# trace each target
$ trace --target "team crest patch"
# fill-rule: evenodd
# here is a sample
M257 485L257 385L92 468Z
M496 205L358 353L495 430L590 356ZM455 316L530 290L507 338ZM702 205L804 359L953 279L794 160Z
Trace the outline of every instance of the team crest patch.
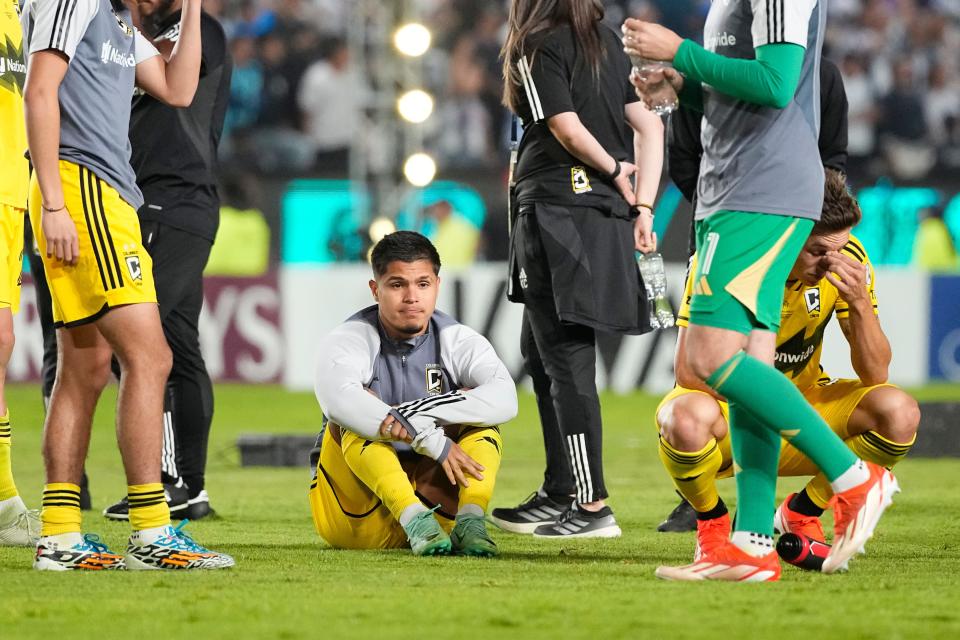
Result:
M592 188L585 168L581 166L576 166L571 168L571 177L572 189L575 194L580 194L592 191Z
M428 364L426 367L426 389L428 394L433 395L439 395L442 393L443 377L442 367L438 364Z
M805 289L804 297L808 314L813 317L819 317L821 308L821 295L819 287Z
M142 282L143 277L140 257L137 255L125 255L125 260L131 280L135 282Z

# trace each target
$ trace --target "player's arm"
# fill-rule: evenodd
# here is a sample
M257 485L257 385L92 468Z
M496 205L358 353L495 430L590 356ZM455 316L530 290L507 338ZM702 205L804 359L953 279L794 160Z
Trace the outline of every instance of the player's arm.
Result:
M463 325L444 329L440 339L451 348L443 350L449 355L447 362L452 375L463 389L400 405L398 411L415 425L418 420L427 418L439 425L463 424L467 425L490 426L500 425L514 418L518 410L516 386L506 367L497 355L491 344L481 335Z
M374 440L393 439L384 429L384 423L390 424L393 420L388 420L393 409L365 388L372 374L370 347L363 334L364 327L359 323L348 323L336 329L322 341L318 353L315 380L315 395L327 418L332 421L366 439Z
M638 101L625 105L625 118L634 132L634 157L637 170L634 194L640 212L634 225L635 247L638 251L647 252L656 250L657 240L652 231L653 221L652 206L656 198L663 166L664 128L661 118L643 107L642 103Z
M201 47L200 24L201 5L200 0L184 0L181 17L181 33L169 56L169 61L165 60L156 49L139 31L135 31L136 42L135 53L137 61L136 72L136 85L159 100L174 107L188 107L193 100L199 81L201 62Z
M870 266L839 252L830 252L826 257L830 265L826 278L836 287L844 304L837 307L838 321L842 331L850 346L852 366L863 384L868 386L884 383L888 380L889 367L892 357L890 344L881 327L878 317L872 287L873 278ZM867 273L871 274L868 285Z
M531 109L534 123L545 123L553 136L566 151L579 160L602 174L612 176L619 169L619 174L612 178L616 187L630 204L634 203L633 189L628 178L635 172L634 164L620 162L610 155L583 124L576 112L570 89L570 77L560 44L548 37L535 52L517 62Z
M753 15L752 33L755 55L754 59L731 58L711 52L691 40L682 38L670 30L656 24L629 18L624 25L624 42L628 53L655 60L672 61L675 68L695 82L709 85L718 91L743 101L769 107L784 108L792 101L799 81L807 39L809 20L817 0L751 0ZM680 79L678 74L667 71L668 77L676 88ZM685 87L681 85L679 97L687 103L691 102L689 95L685 98ZM779 14L777 20L767 20L769 9Z
M30 23L27 46L28 68L24 92L24 108L30 158L39 183L41 194L41 229L45 239L47 256L56 258L68 264L75 264L79 253L77 230L67 210L59 172L60 123L59 88L67 72L70 62L92 19L98 11L97 0L77 0L69 14L61 15L58 2L33 2L23 8L30 13L25 19Z

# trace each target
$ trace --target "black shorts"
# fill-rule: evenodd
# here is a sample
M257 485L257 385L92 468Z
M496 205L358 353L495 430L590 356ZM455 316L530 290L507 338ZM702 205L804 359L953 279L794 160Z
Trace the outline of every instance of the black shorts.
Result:
M587 325L599 330L630 334L641 334L650 330L646 296L635 258L632 218L623 206L613 211L598 207L525 202L519 204L511 236L510 299L527 305L552 306L562 322Z

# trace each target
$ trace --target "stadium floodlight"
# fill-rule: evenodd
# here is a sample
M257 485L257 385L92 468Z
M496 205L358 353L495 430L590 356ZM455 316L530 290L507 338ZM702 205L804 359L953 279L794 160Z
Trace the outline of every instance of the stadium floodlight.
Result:
M429 184L434 179L436 172L436 164L433 158L427 154L422 153L415 153L408 157L404 164L403 170L406 178L411 184L417 187L423 187Z
M430 47L432 38L431 33L424 25L417 23L409 23L398 28L394 35L394 45L399 52L404 55L410 57L418 57L423 55Z
M379 217L372 221L368 230L370 238L373 244L377 243L385 236L397 230L395 224L391 219L384 217Z
M397 101L397 108L399 113L403 119L409 122L417 124L421 123L428 119L433 111L434 103L432 96L428 93L420 89L413 89L402 94Z

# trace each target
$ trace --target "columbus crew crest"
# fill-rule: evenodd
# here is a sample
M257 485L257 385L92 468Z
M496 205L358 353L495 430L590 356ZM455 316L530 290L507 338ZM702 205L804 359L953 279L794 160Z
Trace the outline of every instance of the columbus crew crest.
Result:
M125 255L125 260L131 280L134 282L142 282L143 277L140 257L137 255Z
M442 393L443 381L443 374L441 366L438 364L428 364L426 367L426 385L427 393L431 395L439 395Z
M819 287L805 289L804 297L808 314L812 317L819 317L821 309L821 293Z

